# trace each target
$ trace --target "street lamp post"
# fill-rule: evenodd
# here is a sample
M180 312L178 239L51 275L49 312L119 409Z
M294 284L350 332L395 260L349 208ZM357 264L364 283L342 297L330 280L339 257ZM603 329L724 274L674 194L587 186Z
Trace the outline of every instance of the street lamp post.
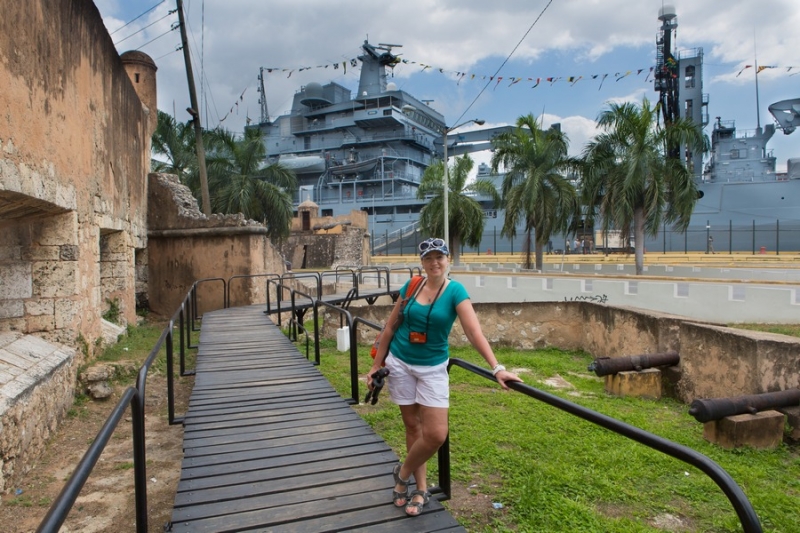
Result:
M449 214L448 195L449 191L448 158L448 142L447 138L448 134L458 128L467 124L473 123L480 126L486 123L485 121L480 119L472 119L449 128L445 128L443 134L443 147L444 169L443 207L444 215L444 233L443 237L450 245L449 226Z

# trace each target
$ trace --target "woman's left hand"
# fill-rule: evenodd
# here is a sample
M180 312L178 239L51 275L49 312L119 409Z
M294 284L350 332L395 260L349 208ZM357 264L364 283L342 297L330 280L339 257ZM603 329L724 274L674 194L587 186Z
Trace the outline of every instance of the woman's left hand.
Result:
M518 375L512 372L506 370L502 370L495 375L495 378L500 385L503 389L508 390L508 386L505 383L509 381L524 382Z

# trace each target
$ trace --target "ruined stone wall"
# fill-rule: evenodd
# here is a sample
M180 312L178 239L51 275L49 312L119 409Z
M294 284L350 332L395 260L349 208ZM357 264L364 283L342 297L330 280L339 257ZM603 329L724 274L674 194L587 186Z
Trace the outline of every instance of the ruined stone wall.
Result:
M281 252L294 269L308 268L313 269L329 269L341 266L362 266L368 264L370 254L366 212L354 210L348 215L318 217L318 205L306 200L298 207L298 215L293 219L289 238L279 245ZM309 214L308 229L303 230L303 218L305 212Z
M5 4L0 22L0 163L0 330L33 333L54 342L74 344L79 335L90 342L100 336L100 318L109 301L116 300L123 321L135 321L135 252L146 247L146 176L149 165L150 140L149 111L143 106L93 2L62 0L35 0Z
M509 304L473 303L485 335L492 345L529 350L550 347L568 350L583 350L597 357L615 357L659 353L673 350L681 354L680 379L676 391L680 399L688 403L698 398L724 397L777 391L800 387L800 338L743 330L689 321L680 317L642 310L614 307L585 302L530 302ZM379 324L384 323L391 310L390 304L349 308L351 314ZM335 329L339 327L339 317L329 312L324 312L325 336L335 337ZM450 335L450 345L459 346L469 344L457 320ZM359 343L368 344L373 342L376 331L361 325L358 329Z
M284 272L283 261L279 252L269 240L264 226L241 215L214 215L207 217L201 213L195 200L188 188L180 184L176 176L164 174L150 174L149 239L147 268L149 305L154 312L170 317L181 303L196 279L221 278L227 283L232 276L246 276ZM241 277L230 281L230 305L238 306L266 302L266 279L262 277ZM198 286L198 309L199 313L224 307L222 281L209 281Z

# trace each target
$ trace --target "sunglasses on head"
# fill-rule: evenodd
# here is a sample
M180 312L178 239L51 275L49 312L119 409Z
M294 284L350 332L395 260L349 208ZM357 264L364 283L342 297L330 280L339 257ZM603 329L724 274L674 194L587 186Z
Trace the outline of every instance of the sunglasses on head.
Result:
M420 252L424 252L430 248L439 248L445 246L445 241L440 238L431 238L433 239L428 239L424 241L419 244L419 248Z

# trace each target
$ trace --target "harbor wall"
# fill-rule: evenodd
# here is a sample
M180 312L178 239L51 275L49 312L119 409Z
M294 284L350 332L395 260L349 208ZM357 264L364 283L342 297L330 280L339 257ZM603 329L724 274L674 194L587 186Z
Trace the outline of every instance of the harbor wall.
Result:
M644 310L573 301L567 302L474 303L483 332L492 345L527 350L553 347L564 350L583 350L597 357L616 357L677 351L680 355L679 378L674 392L681 401L688 403L698 398L724 397L772 392L800 387L800 339L788 336L743 330L689 320L683 317ZM350 307L351 314L381 325L389 315L391 305ZM451 346L465 346L469 344L457 320L449 338ZM339 316L325 313L326 336L335 336L335 329L339 327ZM377 333L372 329L361 325L358 329L359 343L370 344Z

